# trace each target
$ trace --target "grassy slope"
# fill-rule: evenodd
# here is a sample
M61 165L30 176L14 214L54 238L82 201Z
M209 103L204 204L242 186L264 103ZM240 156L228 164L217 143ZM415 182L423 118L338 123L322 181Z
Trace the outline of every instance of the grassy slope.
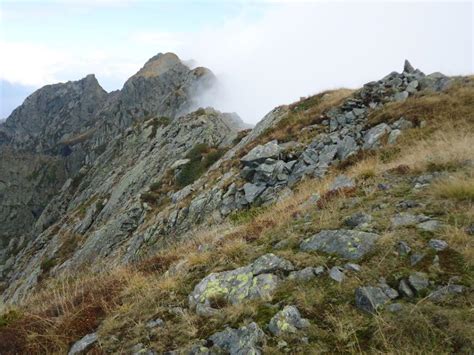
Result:
M436 305L425 298L401 301L405 307L404 312L393 314L385 311L373 316L359 312L354 305L354 291L357 286L377 283L378 277L385 276L390 284L416 270L422 270L438 283L446 282L451 276L459 276L462 284L471 287L474 276L474 238L466 234L465 228L474 222L474 167L464 162L474 157L474 83L472 79L444 93L413 97L402 103L390 104L370 118L372 123L396 120L401 116L416 121L427 121L426 127L411 129L403 134L397 144L372 154L360 155L350 164L337 168L323 181L308 180L298 186L294 195L266 209L255 209L239 215L231 223L196 232L190 241L175 245L136 266L101 275L78 275L72 279L45 281L44 290L34 295L21 307L5 310L0 319L0 352L65 352L73 341L94 330L99 324L100 344L95 351L125 351L139 342L153 347L159 352L185 346L222 329L225 325L238 326L252 319L264 327L282 304L295 304L312 325L308 331L309 345L299 343L301 335L284 338L295 352L314 353L323 352L442 353L472 351L474 342L473 296L471 292ZM222 316L203 318L187 310L187 296L197 282L211 272L226 270L245 265L266 252L273 252L290 260L299 267L325 265L329 267L343 262L336 258L319 253L302 253L297 248L302 239L324 228L340 228L344 217L361 210L373 215L375 228L383 235L373 253L360 262L363 271L352 274L340 285L325 277L306 283L288 281L282 284L272 301L254 301L238 306L222 306ZM423 213L437 218L446 225L441 231L431 234L409 228L393 231L389 229L389 218L396 213L396 203L408 199L418 201L422 206L411 209L410 213ZM413 268L407 259L396 255L396 243L405 239L416 251L430 253L426 242L433 237L446 240L451 248L440 254L440 269L424 261ZM331 197L320 207L304 203L315 192L324 195L330 180L342 170L357 179L358 186L355 192ZM413 177L434 171L445 171L445 177L423 189L413 190ZM311 112L320 112L321 99L304 102L299 119L312 125ZM273 132L266 132L269 139L293 132L294 118ZM145 327L147 320L162 317L166 323L165 327L150 330ZM269 353L279 353L275 339L270 338L264 350ZM286 247L277 251L271 247L280 240L286 240ZM378 183L387 183L393 187L387 191L377 189ZM184 307L180 315L172 307ZM165 273L170 268L177 271Z

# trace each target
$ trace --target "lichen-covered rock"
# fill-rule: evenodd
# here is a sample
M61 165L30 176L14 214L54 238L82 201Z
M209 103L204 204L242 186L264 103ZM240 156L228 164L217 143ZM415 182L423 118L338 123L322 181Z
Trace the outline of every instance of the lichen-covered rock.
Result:
M374 233L370 233L353 230L324 230L305 240L301 243L300 248L303 251L321 251L330 254L335 254L344 258L354 260L359 259L371 251L379 235Z
M329 191L336 191L346 189L351 189L355 188L356 185L354 180L350 178L345 175L340 175L335 178L335 179L329 188Z
M301 317L300 313L296 307L291 305L292 306L285 306L283 310L279 311L270 321L268 325L268 329L274 336L279 336L285 333L295 333L299 330L309 327L309 321Z
M273 254L266 254L253 262L252 264L232 270L218 273L212 273L199 282L195 287L193 292L189 296L189 305L194 308L201 304L212 308L212 304L213 300L224 300L232 304L237 304L247 299L264 298L270 298L280 279L276 274L288 273L294 269L293 265L288 261L278 257Z

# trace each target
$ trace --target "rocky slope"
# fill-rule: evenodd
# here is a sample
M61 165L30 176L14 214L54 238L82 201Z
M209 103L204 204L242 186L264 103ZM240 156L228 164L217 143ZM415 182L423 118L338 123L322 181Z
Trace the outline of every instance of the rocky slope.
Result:
M0 351L37 351L41 347L60 352L70 349L72 353L101 349L106 352L147 353L174 351L181 353L256 353L346 351L395 350L400 337L387 338L395 314L408 324L420 297L428 296L430 310L449 296L455 299L447 308L453 318L450 334L469 322L457 316L470 301L471 264L466 261L472 247L463 234L472 234L472 147L472 113L473 83L471 78L450 78L438 73L426 75L406 62L401 74L394 72L355 91L343 90L327 92L272 110L254 129L242 131L244 125L235 115L221 113L211 108L192 110L194 93L211 85L213 75L205 69L188 70L172 53L154 57L116 93L108 94L94 112L92 123L58 133L58 142L46 137L51 146L69 148L70 152L27 147L11 138L2 141L19 155L29 148L65 165L65 173L53 181L58 184L67 179L54 196L43 197L49 201L30 230L21 230L27 236L23 245L12 243L3 249L4 303L20 305L3 315L6 325L0 332L0 339L12 339ZM443 212L437 195L424 189L454 173L466 184L458 202ZM439 333L423 327L422 341L407 344L407 352L441 348L439 343L427 341ZM443 340L450 351L473 349L470 335L461 331L458 340ZM433 140L413 157L406 146L421 147L421 133ZM59 297L43 306L41 300L58 287L63 290ZM53 328L29 319L29 313L48 319ZM74 144L64 140L64 134L75 136L90 132ZM377 317L384 317L386 329L381 329ZM399 324L399 331L407 335L407 324ZM26 343L24 337L46 339ZM450 133L459 135L454 145ZM452 142L438 149L436 143ZM60 331L68 323L68 334ZM76 168L71 170L71 155ZM379 324L379 333L372 331Z

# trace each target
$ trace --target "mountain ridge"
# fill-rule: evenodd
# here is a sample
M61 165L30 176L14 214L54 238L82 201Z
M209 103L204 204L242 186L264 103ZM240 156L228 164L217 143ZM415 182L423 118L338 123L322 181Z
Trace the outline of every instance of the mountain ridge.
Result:
M21 324L29 318L23 314L0 330L0 339L11 330L21 335L13 347L26 351L40 345L59 352L77 349L133 353L146 352L211 353L266 352L357 349L346 337L337 338L335 318L345 319L338 310L369 333L378 318L360 312L381 314L386 322L391 322L392 308L407 309L423 295L457 297L452 309L465 307L471 273L461 267L470 251L443 230L442 225L468 235L469 215L463 217L465 233L451 223L467 200L454 200L453 217L435 206L440 204L437 184L448 184L451 172L459 179L469 178L473 85L472 77L448 77L438 73L426 75L406 61L401 73L394 72L359 89L327 91L272 110L250 131L236 116L208 108L193 109L193 96L216 80L205 69L202 75L178 65L174 56L164 54L150 59L147 70L129 79L120 92L109 94L95 114L100 123L83 141L76 135L63 140L72 152L51 157L68 167L74 154L81 154L73 173L51 181L60 183L29 231L21 238L11 238L0 254L3 301L13 307L33 307L35 297L39 298L58 282L84 277L84 287L108 305L110 310L90 301L97 309L87 327L76 330L56 344L24 340L31 332ZM401 338L380 343L376 336L355 335L357 342L368 341L363 347L392 351ZM55 325L67 320L68 310L48 318ZM462 332L462 347L470 348L469 337ZM410 311L393 311L401 317L409 317ZM426 148L422 135L434 140ZM172 81L175 74L186 90ZM39 333L59 331L41 327ZM421 350L430 348L426 336ZM88 306L80 301L70 309ZM409 146L420 154L410 156ZM42 182L42 174L32 174ZM420 350L414 342L410 350Z

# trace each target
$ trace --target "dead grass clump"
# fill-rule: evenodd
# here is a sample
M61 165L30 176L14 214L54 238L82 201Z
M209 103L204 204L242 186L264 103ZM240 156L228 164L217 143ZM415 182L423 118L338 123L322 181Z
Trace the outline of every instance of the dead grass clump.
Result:
M435 183L431 187L432 193L436 196L441 198L445 198L468 202L474 202L474 174L469 176L457 176L445 179Z
M50 284L45 290L35 295L26 302L24 310L20 316L0 329L0 353L40 353L67 352L71 344L85 335L94 331L105 317L109 309L114 307L119 293L125 283L124 274L117 272L112 275L88 276L78 279L67 278Z

